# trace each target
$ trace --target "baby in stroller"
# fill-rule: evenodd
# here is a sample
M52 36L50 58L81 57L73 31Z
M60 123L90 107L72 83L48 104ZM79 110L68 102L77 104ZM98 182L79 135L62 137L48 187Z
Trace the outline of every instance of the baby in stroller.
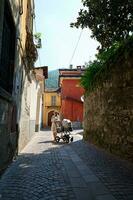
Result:
M60 133L60 136L56 136L55 141L56 139L57 144L61 139L65 142L68 143L71 141L71 142L73 141L73 137L72 137L70 132L73 131L72 126L72 124L70 120L68 119L63 119L62 122L58 122L56 123L57 129L57 133Z

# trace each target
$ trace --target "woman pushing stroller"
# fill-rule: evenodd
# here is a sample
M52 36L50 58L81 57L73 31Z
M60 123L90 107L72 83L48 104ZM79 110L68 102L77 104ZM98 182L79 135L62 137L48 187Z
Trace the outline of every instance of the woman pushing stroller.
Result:
M64 142L69 143L70 140L72 142L73 141L73 137L70 136L70 132L72 131L72 124L70 120L66 119L63 119L61 122L59 115L56 113L54 113L51 119L52 124L51 129L52 133L53 131L54 143L56 140L57 144L60 140L61 138ZM56 135L58 134L56 133L61 133L61 136L60 137Z
M51 130L53 134L53 139L54 143L56 140L55 139L57 135L57 122L61 121L60 120L59 115L55 112L54 112L51 119Z

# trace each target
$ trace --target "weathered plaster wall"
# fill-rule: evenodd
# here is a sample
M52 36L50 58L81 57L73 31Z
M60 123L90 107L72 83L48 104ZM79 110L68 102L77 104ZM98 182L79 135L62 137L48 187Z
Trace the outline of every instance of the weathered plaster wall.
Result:
M118 61L114 67L111 67L110 72L105 81L99 81L96 88L93 92L86 93L84 105L84 138L116 154L120 155L133 161L133 60L131 56L126 62L124 58Z
M13 95L15 92L14 93L15 84L12 93L13 94L10 94L2 88L1 89L1 84L0 86L0 171L6 167L14 154L15 154L17 145L17 132L14 127L14 130L12 130L12 124L13 126L15 122L14 122L12 114L12 110L15 105L14 99L15 99ZM19 19L18 4L18 0L11 0L8 2L11 2L11 11L12 15L16 30L16 34L18 35L19 25ZM3 27L4 17L4 9L5 5L7 6L5 0L1 0L0 3L0 56L1 58L2 42ZM18 68L19 64L18 66L16 55L15 57L15 62L17 65L15 63L15 68L14 71Z
M36 112L37 108L36 109L37 101L37 93L40 87L39 82L33 79L32 84L30 84L30 123L29 121L30 125L29 123L30 129L29 127L30 131L29 129L30 138L34 135L35 131L36 116Z
M15 56L14 64L13 83L13 87L12 94L10 94L6 91L0 86L0 170L6 167L9 162L16 153L17 150L21 150L27 143L33 135L35 130L36 110L36 98L38 90L38 87L36 87L36 81L29 78L31 74L30 69L28 67L25 52L25 45L27 37L26 27L27 21L26 23L27 9L27 4L31 2L27 0L23 1L23 13L20 14L19 0L10 0L9 1L4 0L0 0L0 56L1 58L2 37L4 13L4 8L8 9L3 5L7 2L6 6L9 4L9 11L11 6L11 16L13 16L14 25L15 25L16 38L15 51L16 49ZM13 112L13 108L16 110ZM32 84L31 81L32 80Z
M22 95L21 109L20 124L19 142L18 147L19 147L19 151L22 150L29 140L30 139L29 134L30 134L29 132L29 128L30 112L30 84L27 78L28 77L25 77L25 81L24 88Z
M22 95L21 107L20 122L19 121L20 126L19 143L19 150L20 152L33 136L35 134L35 130L37 114L37 96L39 89L40 91L40 86L38 82L38 80L37 82L33 76L31 82L29 82L27 77L25 77L24 88Z

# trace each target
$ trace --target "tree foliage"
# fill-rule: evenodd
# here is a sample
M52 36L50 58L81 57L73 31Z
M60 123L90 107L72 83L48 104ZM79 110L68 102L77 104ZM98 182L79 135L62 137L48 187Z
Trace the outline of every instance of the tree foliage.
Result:
M131 58L133 54L133 36L130 37L122 42L118 42L114 43L111 47L103 51L98 53L96 56L96 60L92 61L94 62L89 62L88 65L86 63L86 69L84 74L81 79L81 86L84 87L85 90L92 91L95 86L96 85L98 80L100 80L104 79L109 72L109 68L115 66L116 62L122 57L124 57L126 60L129 55L130 55Z
M133 0L82 0L83 5L85 9L80 9L79 14L79 15L76 22L75 23L71 23L71 27L74 27L79 28L77 27L86 28L90 28L92 32L92 37L97 39L101 44L103 49L110 47L113 43L117 42L127 38L128 36L133 34Z

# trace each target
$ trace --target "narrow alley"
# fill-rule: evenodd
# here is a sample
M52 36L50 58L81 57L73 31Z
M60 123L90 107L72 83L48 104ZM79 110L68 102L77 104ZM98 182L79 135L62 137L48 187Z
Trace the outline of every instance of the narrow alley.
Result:
M74 0L70 1L56 0L0 0L0 200L133 200L133 4L132 0L120 1L109 0L101 1L87 0Z
M35 200L83 200L133 200L133 165L116 157L101 150L92 145L83 142L81 130L72 132L74 139L73 143L66 144L60 141L58 144L52 143L51 132L44 130L46 131L41 131L34 136L30 142L21 152L18 157L9 167L3 175L0 181L0 199L3 200L26 200L30 199Z

